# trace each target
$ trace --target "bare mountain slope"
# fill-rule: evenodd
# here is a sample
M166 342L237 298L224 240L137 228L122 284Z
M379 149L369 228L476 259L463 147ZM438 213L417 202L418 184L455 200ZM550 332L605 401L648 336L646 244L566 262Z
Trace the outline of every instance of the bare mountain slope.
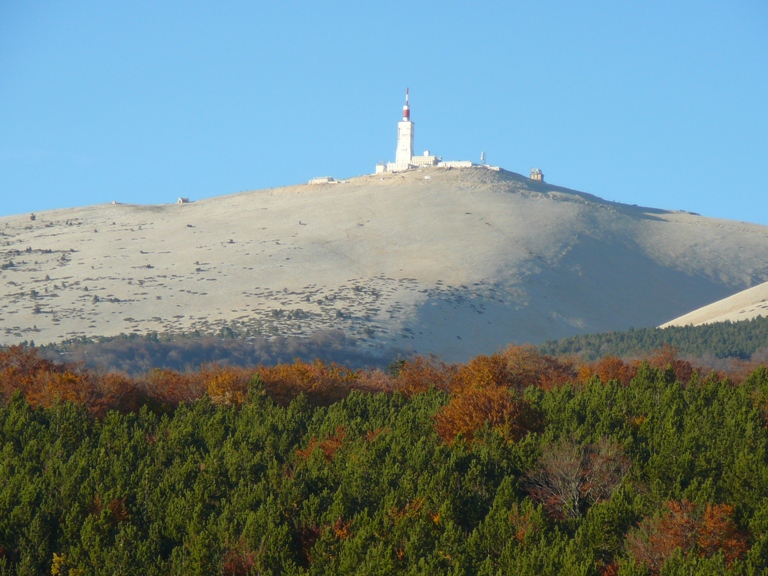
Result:
M702 325L716 322L750 320L755 318L768 316L768 283L763 283L692 311L660 326L662 328L673 326Z
M508 342L536 342L581 333L652 325L768 279L768 227L606 202L593 196L533 181L513 173L476 167L463 169L432 168L405 173L363 176L337 184L303 185L230 195L188 204L147 206L109 204L0 219L0 343L29 339L42 343L83 335L195 331L213 333L232 328L237 334L304 334L339 327L372 352L394 346L439 353L451 360L494 350Z

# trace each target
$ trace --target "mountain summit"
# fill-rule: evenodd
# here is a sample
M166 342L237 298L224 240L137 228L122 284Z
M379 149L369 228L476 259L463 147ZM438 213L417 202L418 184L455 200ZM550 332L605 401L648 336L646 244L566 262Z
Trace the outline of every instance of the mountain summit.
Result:
M397 348L442 354L446 360L464 360L477 353L491 352L509 342L537 342L581 333L653 326L768 279L768 227L616 203L505 171L478 166L466 168L426 167L405 172L368 175L343 181L248 192L189 203L149 206L109 204L0 218L0 344L33 339L37 344L75 337L157 332L236 333L240 335L303 335L339 328L372 353Z

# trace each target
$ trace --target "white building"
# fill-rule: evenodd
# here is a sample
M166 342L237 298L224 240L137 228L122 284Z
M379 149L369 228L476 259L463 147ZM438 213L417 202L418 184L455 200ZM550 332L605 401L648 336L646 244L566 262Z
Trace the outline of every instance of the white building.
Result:
M422 155L414 156L414 123L410 120L409 93L407 88L402 119L398 124L398 135L395 162L379 163L375 164L375 173L400 172L427 166L434 166L446 168L467 168L479 166L471 161L443 161L442 157L438 158L427 150ZM482 167L498 172L499 167L485 164L485 151L481 154Z
M413 155L413 149L414 127L413 123L410 119L409 98L409 92L406 88L406 97L403 109L403 118L398 124L398 133L397 146L395 160L395 164L403 166L408 166Z
M438 161L436 156L430 155L429 151L425 151L422 156L413 156L414 123L410 119L409 96L409 92L406 88L406 96L402 119L398 124L398 135L395 162L390 162L385 165L381 164L376 165L375 173L388 172L397 172L423 166L432 166L437 165Z
M474 165L472 161L441 161L437 164L439 167L456 168L462 168L471 167Z

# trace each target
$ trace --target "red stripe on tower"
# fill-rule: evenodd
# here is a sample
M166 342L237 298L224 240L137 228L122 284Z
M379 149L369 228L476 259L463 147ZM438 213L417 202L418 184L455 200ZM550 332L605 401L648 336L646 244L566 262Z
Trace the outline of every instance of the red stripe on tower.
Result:
M406 95L405 104L403 108L403 121L409 121L410 117L409 100L409 91L407 87L406 89Z

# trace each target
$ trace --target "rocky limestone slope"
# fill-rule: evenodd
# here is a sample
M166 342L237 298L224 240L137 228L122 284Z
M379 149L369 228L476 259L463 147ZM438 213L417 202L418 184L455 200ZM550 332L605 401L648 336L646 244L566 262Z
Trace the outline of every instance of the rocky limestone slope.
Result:
M654 325L768 279L768 227L614 203L586 194L531 180L514 173L476 167L462 169L430 168L406 173L362 176L339 183L295 186L236 194L185 204L147 206L108 204L0 218L0 344L31 340L39 344L74 337L130 333L233 332L239 335L304 335L339 328L372 353L397 348L439 353L449 360L462 360L514 341L534 343L576 334Z

